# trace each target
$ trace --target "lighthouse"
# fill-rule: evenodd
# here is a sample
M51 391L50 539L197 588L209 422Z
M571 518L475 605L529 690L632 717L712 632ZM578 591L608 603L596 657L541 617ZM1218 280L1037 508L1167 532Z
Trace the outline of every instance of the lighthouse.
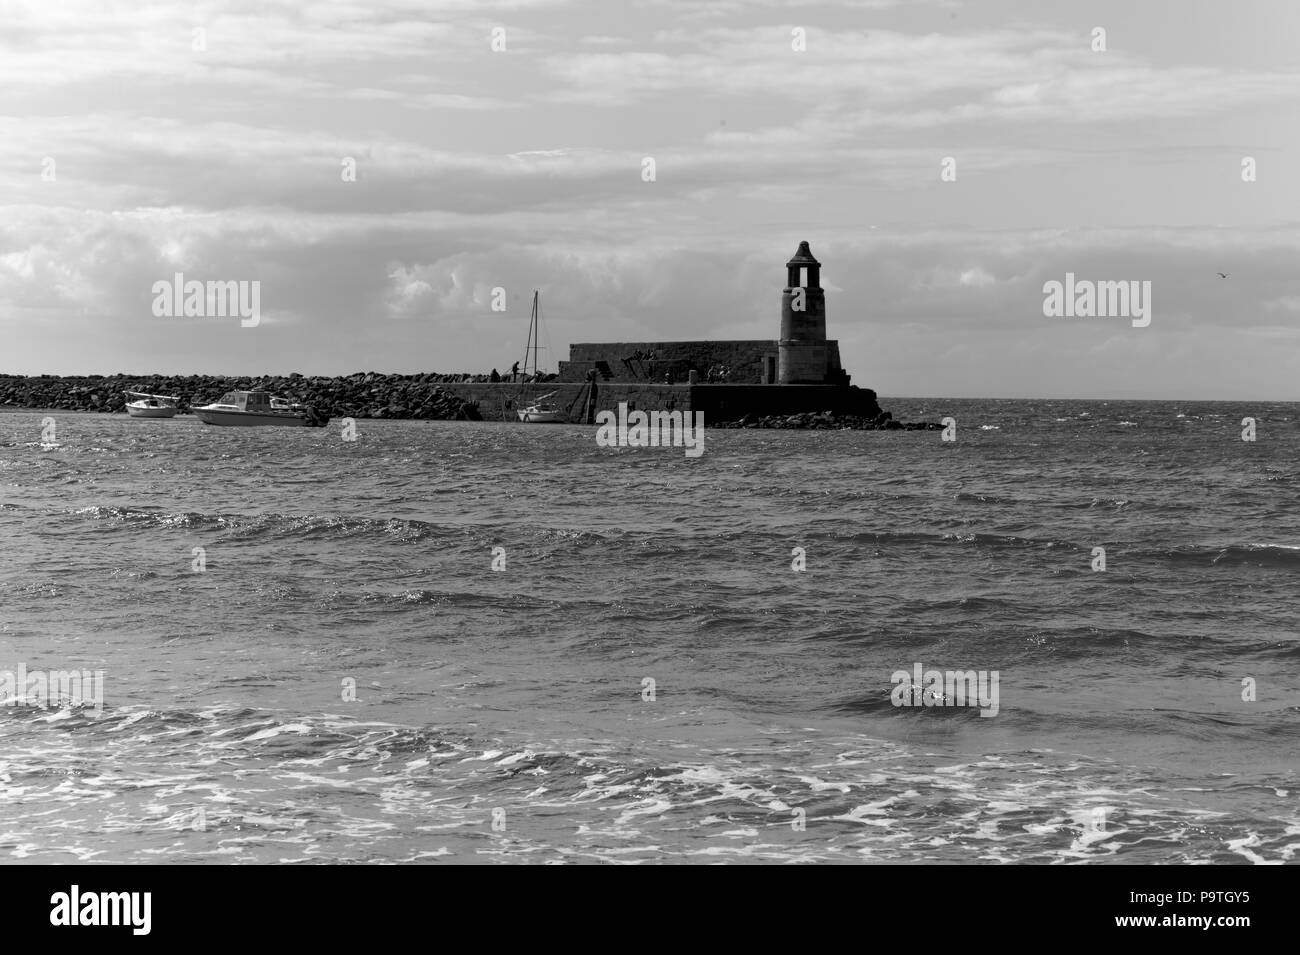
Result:
M813 256L806 240L801 242L795 255L787 262L787 282L782 294L781 331L778 346L778 383L783 384L824 384L829 376L824 292L820 285L820 264Z
M709 414L729 414L743 408L736 418L759 408L757 391L722 391L721 386L763 386L772 390L763 399L761 413L845 407L849 398L834 392L819 393L806 385L850 389L850 378L841 365L839 341L827 338L825 295L820 282L821 263L812 255L808 241L802 241L786 265L779 338L756 340L647 341L572 343L568 360L559 363L559 382L580 384L591 381L591 374L609 386L649 383L693 389L691 400L697 403L705 400L702 388L719 387L707 408Z

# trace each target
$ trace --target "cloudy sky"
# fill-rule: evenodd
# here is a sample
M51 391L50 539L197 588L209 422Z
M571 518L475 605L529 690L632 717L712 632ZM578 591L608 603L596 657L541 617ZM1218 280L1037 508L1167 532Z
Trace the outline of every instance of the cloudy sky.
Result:
M151 3L146 0L0 0L0 373L344 373L503 370L522 355L532 288L540 288L553 365L571 342L777 337L784 262L804 238L822 262L829 325L853 380L885 395L1300 399L1300 4L1290 0L1090 2L707 0L425 0ZM246 329L237 318L155 317L152 285L179 272L188 279L261 282L261 325ZM1045 281L1077 278L1152 282L1152 322L1043 316ZM506 289L506 311L492 311L493 288ZM1254 158L1257 181L1243 182L1243 158ZM940 179L945 156L955 160L955 182ZM1094 51L1093 28L1105 28L1105 52Z

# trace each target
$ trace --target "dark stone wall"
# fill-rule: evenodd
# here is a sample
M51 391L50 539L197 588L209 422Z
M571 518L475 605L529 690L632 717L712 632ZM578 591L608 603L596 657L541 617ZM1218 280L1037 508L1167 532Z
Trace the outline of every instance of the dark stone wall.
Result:
M559 363L559 380L564 381L583 381L588 370L603 361L612 375L611 381L663 380L666 372L672 369L676 381L684 383L688 371L694 368L703 382L711 365L726 365L730 370L730 382L758 384L762 379L762 363L764 355L777 356L777 343L773 340L734 340L728 341L623 342L603 343L575 343L570 346L569 360ZM644 354L654 352L655 362L633 361L627 366L621 359L630 357L639 351Z
M780 350L778 341L758 340L724 341L577 343L570 346L570 360L559 362L558 380L575 383L585 381L589 371L597 369L601 380L610 382L653 381L663 382L667 373L672 373L674 383L686 383L690 370L696 370L700 383L706 383L709 366L726 366L729 370L728 384L764 384L765 358L771 357L772 379L766 383L775 383L780 367ZM842 370L837 340L829 340L816 346L820 350L813 367L797 369L799 378L847 386L849 379ZM643 354L655 353L655 361L632 360L625 364L622 359L631 357L639 351Z
M811 412L874 418L881 413L873 390L830 385L795 385L703 384L692 386L679 384L598 382L595 410L617 410L619 402L628 401L630 410L675 410L704 412L706 425L712 421L737 421L747 416L787 415ZM517 420L520 390L517 384L442 384L442 389L463 400L477 402L478 412L484 420ZM535 395L556 392L548 402L564 410L581 395L570 415L570 422L584 423L585 384L554 382L529 387L528 394Z
M478 413L484 421L517 421L517 411L521 404L545 394L553 394L546 402L562 410L570 409L569 421L584 424L587 392L585 383L550 382L528 386L526 393L516 384L455 383L441 385L442 389L460 400L477 403ZM690 388L685 385L668 385L661 383L607 383L597 383L597 398L594 411L616 410L620 401L627 401L630 407L642 410L690 410Z
M875 392L869 389L827 385L711 385L696 385L691 390L691 410L704 412L706 425L709 421L735 421L747 416L786 415L810 412L829 412L835 415L875 418L881 413Z
M747 416L788 415L811 412L874 418L881 413L874 390L828 385L668 385L660 383L609 383L598 383L595 410L617 410L619 402L628 401L630 410L675 410L704 412L706 424L716 421L737 421ZM518 420L515 412L519 404L519 385L445 384L442 389L461 399L478 403L478 412L484 420ZM581 395L570 415L570 422L584 423L585 385L554 382L530 387L529 395L556 392L548 402L564 410Z

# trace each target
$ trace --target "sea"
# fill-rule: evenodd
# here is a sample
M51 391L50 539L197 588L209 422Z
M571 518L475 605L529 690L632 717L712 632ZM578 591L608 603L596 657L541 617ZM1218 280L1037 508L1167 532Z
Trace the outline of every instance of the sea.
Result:
M17 863L480 863L1271 864L1297 862L1300 838L1300 406L1291 403L884 399L899 420L953 420L944 433L708 428L702 456L671 447L600 448L590 426L360 420L350 442L337 420L324 429L212 428L186 416L164 421L54 411L0 413L0 862Z

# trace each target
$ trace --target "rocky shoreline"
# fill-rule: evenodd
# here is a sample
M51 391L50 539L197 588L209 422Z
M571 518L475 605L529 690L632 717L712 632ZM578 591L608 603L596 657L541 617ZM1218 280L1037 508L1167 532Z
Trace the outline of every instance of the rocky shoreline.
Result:
M438 420L482 420L476 402L467 401L439 387L442 383L488 381L487 375L404 375L360 372L345 377L303 376L298 374L258 377L133 375L87 376L0 376L0 407L110 413L124 413L128 390L178 397L180 413L188 413L191 407L216 401L229 390L263 390L301 402L332 417Z

